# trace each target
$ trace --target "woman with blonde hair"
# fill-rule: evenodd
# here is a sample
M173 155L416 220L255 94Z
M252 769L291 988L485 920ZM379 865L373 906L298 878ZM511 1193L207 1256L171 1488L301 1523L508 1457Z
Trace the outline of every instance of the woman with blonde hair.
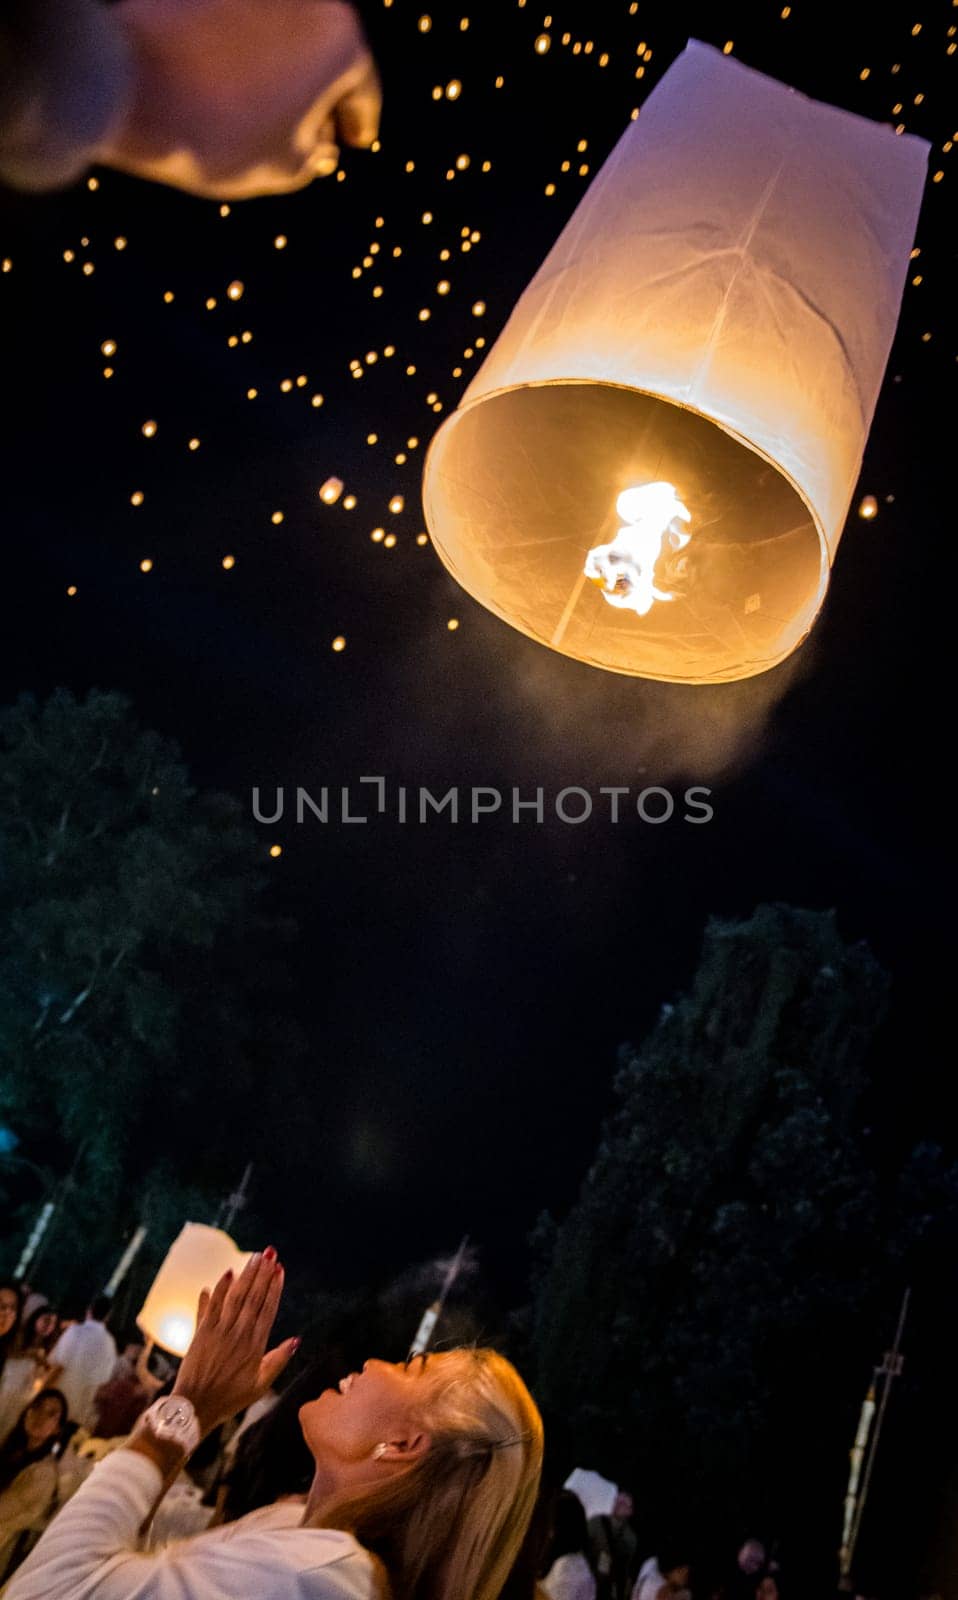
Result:
M196 1333L170 1396L150 1407L128 1444L105 1460L49 1529L7 1590L6 1600L253 1600L497 1600L527 1531L540 1479L543 1439L539 1412L514 1367L492 1350L454 1350L398 1364L373 1360L301 1408L300 1423L316 1467L307 1505L286 1501L164 1550L145 1552L139 1537L167 1486L204 1435L267 1391L296 1350L295 1339L266 1352L284 1276L272 1250L253 1256L237 1280L228 1273L201 1302Z

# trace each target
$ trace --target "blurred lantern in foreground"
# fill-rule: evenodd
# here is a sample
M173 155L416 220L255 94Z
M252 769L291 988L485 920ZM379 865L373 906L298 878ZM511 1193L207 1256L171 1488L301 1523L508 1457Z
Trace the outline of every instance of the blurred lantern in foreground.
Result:
M230 1269L235 1273L241 1271L249 1257L239 1251L230 1237L220 1230L206 1225L187 1223L169 1251L155 1279L137 1319L138 1326L148 1340L177 1356L185 1355L193 1336L200 1293L205 1288L212 1289L223 1273Z
M468 592L517 629L569 656L620 673L695 684L755 675L785 659L808 634L825 596L830 567L851 501L900 306L927 162L927 143L811 100L693 40L670 69L621 139L524 295L477 376L434 440L425 467L424 502L430 534L445 564Z

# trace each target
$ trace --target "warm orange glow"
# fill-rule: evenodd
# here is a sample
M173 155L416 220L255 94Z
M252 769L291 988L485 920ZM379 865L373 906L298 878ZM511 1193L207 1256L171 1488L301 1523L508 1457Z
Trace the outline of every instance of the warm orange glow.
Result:
M588 552L583 574L601 589L603 600L616 607L629 609L644 617L656 601L674 601L674 593L659 587L659 567L667 553L682 551L691 538L681 525L691 522L691 515L671 483L653 482L629 488L618 496L615 510L624 523L611 542L595 547ZM682 566L676 562L675 571L680 576Z
M147 1339L177 1356L183 1356L192 1341L200 1292L218 1281L228 1268L238 1275L249 1258L238 1251L231 1238L220 1230L200 1224L186 1224L168 1253L153 1283L137 1319L138 1326Z
M928 160L925 143L797 94L735 61L729 52L692 42L653 90L645 113L632 121L509 318L455 410L433 438L424 467L423 501L430 540L455 580L494 614L547 647L605 670L681 683L722 683L767 671L796 650L815 624L857 479L878 387L890 348ZM656 511L633 497L661 483L665 498Z

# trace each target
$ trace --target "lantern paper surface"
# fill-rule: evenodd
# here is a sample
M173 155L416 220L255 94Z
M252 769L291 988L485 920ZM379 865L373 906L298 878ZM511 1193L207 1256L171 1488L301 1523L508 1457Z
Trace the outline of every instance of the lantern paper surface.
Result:
M928 144L804 96L693 40L662 79L597 176L467 391L432 443L425 467L424 504L430 535L445 565L472 596L525 634L576 659L620 673L690 683L718 682L758 674L786 658L808 633L821 606L856 480L898 316L924 182Z
M592 1470L576 1468L562 1486L576 1495L582 1504L588 1518L611 1514L618 1492L618 1486Z
M160 1268L137 1319L138 1325L146 1338L177 1356L184 1355L193 1337L200 1293L205 1288L212 1289L226 1270L241 1271L250 1256L239 1251L230 1236L218 1229L204 1225L187 1223L172 1246Z

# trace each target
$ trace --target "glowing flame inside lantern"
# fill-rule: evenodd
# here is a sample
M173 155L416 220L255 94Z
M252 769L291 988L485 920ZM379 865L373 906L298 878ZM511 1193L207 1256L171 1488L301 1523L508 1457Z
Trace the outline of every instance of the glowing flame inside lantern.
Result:
M156 1342L176 1355L184 1355L189 1347L195 1328L195 1320L193 1316L171 1314L162 1319L159 1330L159 1336Z
M589 550L584 570L585 577L602 588L603 597L610 605L634 610L640 616L646 615L656 601L672 601L676 595L656 586L656 566L667 551L678 552L690 542L691 535L681 529L680 522L691 522L691 514L679 498L676 488L667 482L652 482L626 489L617 499L616 511L627 525L619 529L614 540Z

